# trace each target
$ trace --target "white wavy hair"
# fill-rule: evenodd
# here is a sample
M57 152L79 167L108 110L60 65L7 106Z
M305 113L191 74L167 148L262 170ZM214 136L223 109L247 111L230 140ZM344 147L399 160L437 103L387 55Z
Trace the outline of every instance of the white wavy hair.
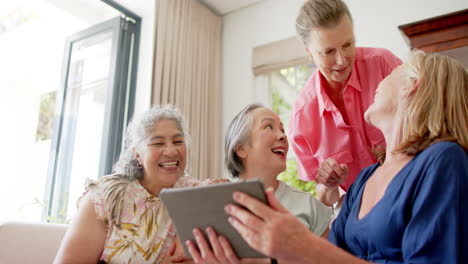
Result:
M129 179L129 180L142 179L143 175L143 168L139 167L133 149L140 150L144 148L152 130L158 121L163 120L173 120L184 137L187 149L189 149L190 139L185 121L181 113L174 105L167 104L165 105L155 105L138 117L133 119L128 126L125 137L124 146L118 160L113 167L113 172ZM185 170L185 174L187 175L188 165Z

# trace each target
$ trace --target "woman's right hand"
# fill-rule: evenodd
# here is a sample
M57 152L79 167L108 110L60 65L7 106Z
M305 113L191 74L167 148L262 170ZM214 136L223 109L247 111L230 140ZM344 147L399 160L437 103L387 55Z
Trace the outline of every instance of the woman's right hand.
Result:
M324 204L328 206L332 206L340 200L341 195L339 189L340 184L347 178L348 174L348 166L345 164L339 164L336 160L332 158L327 158L321 165L318 171L316 178L317 182L316 189L318 199Z
M346 179L348 175L348 166L345 164L340 164L333 158L329 158L322 162L321 164L316 177L318 183L322 184L326 187L332 189L338 188Z

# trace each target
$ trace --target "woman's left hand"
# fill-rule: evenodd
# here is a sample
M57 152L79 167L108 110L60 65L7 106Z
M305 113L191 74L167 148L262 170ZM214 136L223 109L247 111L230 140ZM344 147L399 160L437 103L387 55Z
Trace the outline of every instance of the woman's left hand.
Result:
M226 183L230 182L229 179L223 178L219 178L215 179L211 179L207 181L209 185L210 184L213 184Z
M208 227L206 231L209 239L209 245L208 243L199 229L194 229L193 233L195 237L199 250L195 246L195 244L191 241L187 241L186 244L191 255L195 263L214 264L223 263L236 264L241 263L235 254L226 238L222 236L218 236L212 227Z
M219 263L223 264L226 263L257 264L269 264L271 263L270 259L261 259L257 258L243 259L238 259L228 241L225 237L221 236L217 236L213 228L209 227L207 231L211 246L213 248L213 252L208 245L208 244L200 230L194 228L194 235L199 246L201 252L198 251L195 246L190 240L186 242L189 250L196 263L200 263L211 264Z
M177 236L176 239L174 243L171 247L164 258L161 262L161 264L186 263L187 264L194 262L192 260L186 257L179 239Z
M236 202L248 209L248 211L238 206L231 204L227 205L225 209L230 216L229 220L231 224L251 247L267 256L275 258L280 261L301 263L303 257L307 256L310 245L307 240L313 235L300 221L286 210L275 197L273 188L269 188L266 192L267 198L271 207L246 194L238 192L234 193L233 197Z

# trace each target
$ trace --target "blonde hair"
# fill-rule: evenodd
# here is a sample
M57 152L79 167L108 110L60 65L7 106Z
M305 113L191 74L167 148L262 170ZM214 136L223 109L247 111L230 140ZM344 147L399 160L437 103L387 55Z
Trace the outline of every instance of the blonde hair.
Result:
M467 71L461 63L447 56L433 53L429 54L416 50L411 53L409 61L405 64L408 77L416 82L417 87L414 92L409 96L404 110L400 138L400 143L396 150L396 152L414 155L422 151L434 143L441 141L452 141L457 143L468 151L468 75Z
M343 16L347 15L352 22L352 17L346 4L341 0L306 0L300 9L296 21L296 32L303 42L307 45L310 37L310 33L313 28L324 27L332 27L337 25L340 21Z

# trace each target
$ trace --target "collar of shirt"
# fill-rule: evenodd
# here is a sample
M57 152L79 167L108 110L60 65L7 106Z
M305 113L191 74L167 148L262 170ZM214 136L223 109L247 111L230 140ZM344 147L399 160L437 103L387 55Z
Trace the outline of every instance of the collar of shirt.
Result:
M316 73L318 78L315 78L315 84L318 103L320 116L322 117L324 110L331 111L335 110L336 107L329 97L325 90L325 86L328 85L326 80L318 69ZM345 87L344 92L348 89L346 88L351 87L361 92L361 86L360 88L358 76L356 69L356 63L354 63L352 69L351 74Z

